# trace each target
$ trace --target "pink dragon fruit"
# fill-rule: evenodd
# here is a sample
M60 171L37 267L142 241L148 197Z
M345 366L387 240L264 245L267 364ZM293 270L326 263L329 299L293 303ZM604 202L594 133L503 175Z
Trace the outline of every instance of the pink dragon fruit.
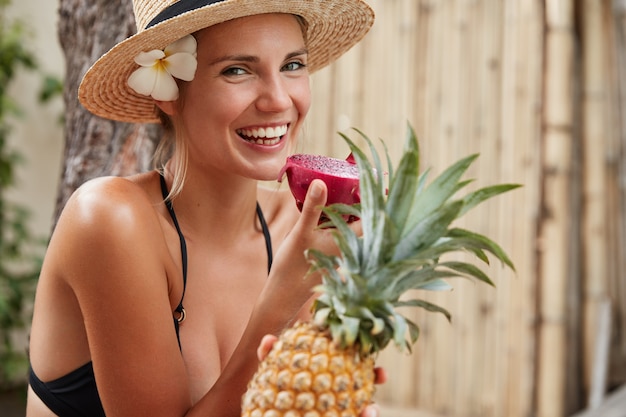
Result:
M336 203L352 204L360 202L358 169L354 159L351 154L344 160L319 155L295 154L288 157L286 162L279 175L278 181L281 182L285 174L292 193L296 201L297 207L301 209L310 183L315 179L320 179L324 181L328 189L327 206Z

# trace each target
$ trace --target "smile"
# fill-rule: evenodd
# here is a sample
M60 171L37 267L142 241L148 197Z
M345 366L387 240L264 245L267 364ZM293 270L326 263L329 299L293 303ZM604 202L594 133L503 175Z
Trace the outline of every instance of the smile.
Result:
M280 138L286 134L288 128L287 124L279 126L263 128L243 129L237 129L237 134L245 140L249 142L261 145L276 145L280 140Z

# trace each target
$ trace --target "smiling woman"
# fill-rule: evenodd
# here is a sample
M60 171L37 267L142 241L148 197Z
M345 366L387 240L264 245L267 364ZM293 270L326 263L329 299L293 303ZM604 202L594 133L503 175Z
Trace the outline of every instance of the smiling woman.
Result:
M310 106L309 74L338 58L365 35L373 23L373 13L363 0L295 1L264 0L180 1L134 0L138 33L119 43L97 61L85 75L79 91L80 102L97 116L129 122L161 122L165 128L157 170L126 178L106 177L87 182L70 198L53 233L39 281L31 334L31 369L27 416L122 416L240 415L240 398L257 365L257 350L264 335L276 334L295 319L307 317L313 288L319 281L315 274L303 280L309 267L304 255L305 249L336 250L331 234L316 227L326 196L326 186L318 182L311 185L300 214L288 192L258 188L258 180L275 180L297 139Z

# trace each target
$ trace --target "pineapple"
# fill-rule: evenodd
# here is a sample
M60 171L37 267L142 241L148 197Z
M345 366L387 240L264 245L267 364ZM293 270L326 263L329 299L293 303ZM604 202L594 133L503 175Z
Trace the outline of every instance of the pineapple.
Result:
M402 351L409 351L420 335L418 326L398 312L399 307L419 307L451 317L445 309L424 300L402 297L409 289L438 290L452 288L444 279L459 276L469 277L493 285L492 281L481 269L470 263L440 259L445 253L466 250L482 262L489 263L487 252L514 270L513 263L499 245L482 235L450 225L453 221L484 200L519 186L514 184L502 184L483 188L456 199L452 197L471 181L461 181L461 177L478 155L469 156L452 165L426 187L427 172L419 175L419 154L418 143L413 129L409 126L403 155L395 171L387 154L388 176L383 175L380 158L366 134L356 130L369 145L374 163L345 135L341 135L348 144L359 167L360 203L352 206L336 204L324 208L341 254L335 257L312 249L306 253L314 271L322 273L322 283L315 290L319 293L313 308L313 322L299 322L284 331L253 377L242 400L242 417L357 417L374 395L374 366L376 355L392 341ZM358 236L348 226L346 218L357 217L362 220L362 235Z

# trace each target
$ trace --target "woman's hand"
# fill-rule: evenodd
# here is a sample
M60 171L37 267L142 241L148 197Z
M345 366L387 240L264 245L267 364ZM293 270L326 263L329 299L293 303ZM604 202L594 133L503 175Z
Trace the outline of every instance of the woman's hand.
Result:
M277 337L273 335L267 335L263 337L257 351L257 356L260 362L268 355L274 344L277 340ZM369 405L365 408L361 414L361 417L377 417L381 414L379 408L377 404L374 403ZM375 384L381 384L386 382L387 378L386 372L383 368L377 367L375 370Z
M336 245L330 231L320 229L317 224L327 197L327 188L323 181L315 180L310 185L299 217L276 251L269 277L259 299L259 306L265 306L262 314L280 315L282 322L277 329L281 329L292 321L303 306L313 295L312 288L320 282L319 276L313 275L307 275L310 265L305 256L305 250L313 248L329 252L337 252ZM281 310L275 309L275 305L281 305Z

